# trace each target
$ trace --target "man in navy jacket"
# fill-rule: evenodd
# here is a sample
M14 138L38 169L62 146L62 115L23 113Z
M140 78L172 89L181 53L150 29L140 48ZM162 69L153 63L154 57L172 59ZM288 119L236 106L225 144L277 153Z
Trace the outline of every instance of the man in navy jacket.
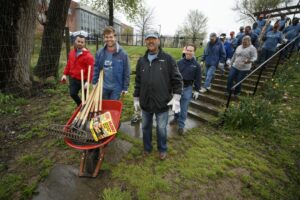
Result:
M178 134L181 135L184 133L185 122L187 117L187 113L189 104L191 100L192 96L196 99L198 98L199 94L200 85L201 77L201 69L194 56L195 55L196 47L194 44L189 44L184 48L183 57L183 58L177 62L178 67L179 71L180 72L183 79L183 90L180 101L180 108L181 108L179 113L175 113L174 118L170 123L170 124L174 124L178 123L179 128L178 129ZM195 87L195 91L193 96L192 90L193 92L193 84Z
M217 36L216 33L211 33L210 36L210 40L207 45L204 51L204 54L202 58L202 64L204 60L206 64L206 76L204 84L204 87L199 91L203 93L207 91L211 88L211 82L214 76L216 68L218 67L220 68L224 68L225 61L226 57L225 49L223 44Z

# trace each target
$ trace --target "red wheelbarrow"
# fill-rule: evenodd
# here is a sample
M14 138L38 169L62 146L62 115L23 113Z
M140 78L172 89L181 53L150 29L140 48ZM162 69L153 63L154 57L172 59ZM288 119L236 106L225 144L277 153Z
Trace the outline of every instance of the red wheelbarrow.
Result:
M97 177L103 161L107 145L115 138L115 135L112 135L93 143L79 143L67 137L64 138L65 143L69 146L76 149L83 151L81 157L79 173L79 177ZM120 120L122 109L122 102L118 100L102 100L102 112L110 112L114 126L118 129L120 124ZM78 107L66 124L66 127L70 125L79 111L81 107Z

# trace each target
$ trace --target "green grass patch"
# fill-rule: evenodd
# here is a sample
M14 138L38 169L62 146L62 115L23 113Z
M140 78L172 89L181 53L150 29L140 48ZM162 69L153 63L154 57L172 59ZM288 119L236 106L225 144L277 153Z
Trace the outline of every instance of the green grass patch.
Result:
M106 188L108 189L104 189L102 196L102 198L100 199L107 200L130 200L132 199L130 193L126 191L121 191L121 189L119 188Z
M4 94L0 92L0 115L6 115L8 114L17 115L21 113L20 108L20 106L22 106L28 103L28 100L24 99L25 98L16 97L12 95L10 95Z
M0 184L0 199L12 199L14 193L18 191L22 185L23 181L23 177L21 175L17 174L7 174L3 176L5 177L1 177Z

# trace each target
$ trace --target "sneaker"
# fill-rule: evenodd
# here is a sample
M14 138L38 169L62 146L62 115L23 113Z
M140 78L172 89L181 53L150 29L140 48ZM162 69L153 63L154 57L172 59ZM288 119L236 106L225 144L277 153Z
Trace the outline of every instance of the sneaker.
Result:
M178 132L179 135L183 135L184 133L184 129L183 128L179 128L177 132Z
M159 155L159 159L161 160L165 160L167 156L167 153L165 152L160 152Z
M210 86L205 89L209 90L211 89L211 86Z
M205 88L201 88L200 92L203 93L207 92L207 89Z
M172 120L168 123L171 125L175 125L179 122L175 119Z

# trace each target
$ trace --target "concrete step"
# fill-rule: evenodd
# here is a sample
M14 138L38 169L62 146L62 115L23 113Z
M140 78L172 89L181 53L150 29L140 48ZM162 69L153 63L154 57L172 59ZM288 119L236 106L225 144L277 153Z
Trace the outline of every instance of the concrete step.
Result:
M213 81L213 83L219 84L222 85L227 85L227 80L215 78ZM254 85L255 87L257 80L250 80L246 79L243 83L243 85L245 84L250 85ZM264 80L260 80L259 85L263 85L264 84Z
M220 98L215 96L209 95L209 93L200 93L199 98L200 101L202 102L211 104L217 106L224 106L226 104L226 100L224 98Z
M190 103L190 107L193 107L200 110L201 111L208 114L218 117L220 111L219 110L220 107L216 105L211 105L213 104L206 103L200 100L192 100Z
M222 79L227 79L228 75L228 72L225 71L225 72L222 76L221 72L217 71L216 70L215 77L218 77ZM264 71L261 76L261 79L268 79L272 77L273 73L273 71L271 72L266 72ZM258 71L251 75L248 79L250 80L254 80L256 81L259 75L260 71L258 69ZM205 76L202 77L204 77L203 80L205 80Z
M212 89L220 91L224 93L226 90L226 84L222 85L223 84L217 84L213 82L212 85ZM242 91L244 90L245 93L249 93L254 90L255 86L254 84L252 85L247 84L243 83L242 86ZM259 88L262 86L258 85L258 89Z
M227 99L224 93L225 93L225 89L224 91L218 90L216 90L213 88L208 91L204 93L204 94L218 98L226 100L224 99Z
M217 122L218 119L219 118L214 116L201 111L200 110L193 107L190 107L188 111L188 114L189 116L198 120L205 123L213 123Z
M256 83L258 76L259 75L253 74L252 76L247 79L246 78L246 82L254 82ZM228 77L227 75L223 75L216 73L215 76L215 78L223 80L226 80L226 82ZM261 78L262 81L264 81L268 79L269 79L269 77L264 75L262 75ZM205 76L203 76L202 78L203 82L205 80Z

